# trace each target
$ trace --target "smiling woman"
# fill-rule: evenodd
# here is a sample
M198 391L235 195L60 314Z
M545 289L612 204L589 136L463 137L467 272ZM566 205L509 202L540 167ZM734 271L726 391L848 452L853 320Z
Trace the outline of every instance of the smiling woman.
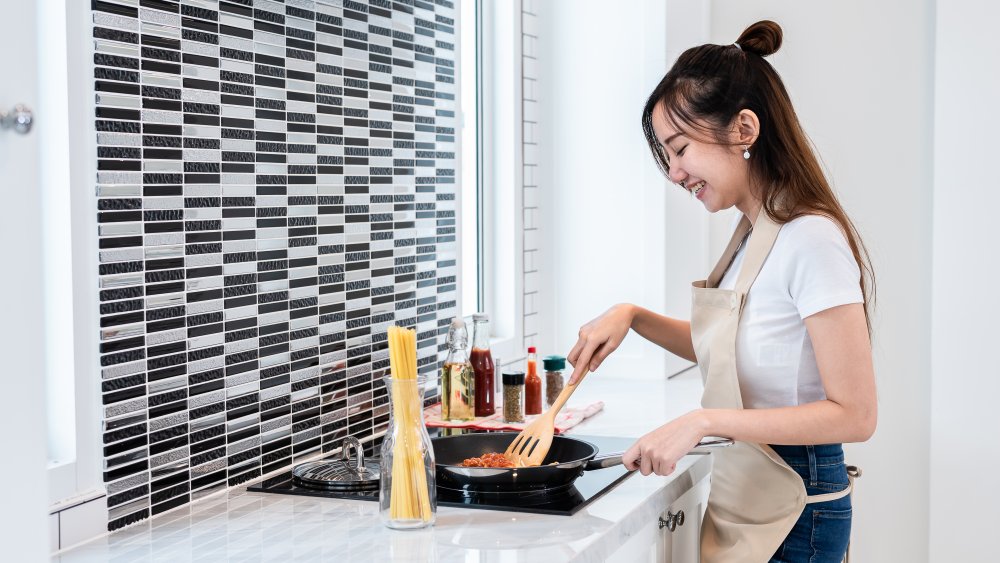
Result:
M567 357L575 367L571 384L598 367L632 330L676 355L698 362L705 385L701 408L660 426L639 439L622 457L626 466L645 474L672 474L681 455L707 435L732 437L738 444L716 454L711 492L702 535L702 560L718 563L736 561L841 561L848 547L852 512L850 495L855 473L845 465L841 443L867 440L875 429L876 399L867 313L873 286L870 265L860 237L835 196L803 132L782 81L765 57L777 51L782 41L781 26L768 20L750 25L733 44L697 46L686 50L650 94L642 113L642 127L650 150L663 173L713 212L736 207L742 215L729 244L707 279L694 282L691 322L669 318L629 304L616 306L581 328L578 341Z

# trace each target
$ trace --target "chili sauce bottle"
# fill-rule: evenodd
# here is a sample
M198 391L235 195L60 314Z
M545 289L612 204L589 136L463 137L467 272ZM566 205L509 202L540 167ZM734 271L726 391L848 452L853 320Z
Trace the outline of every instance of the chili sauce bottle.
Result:
M490 416L495 413L495 368L489 345L489 317L484 313L475 313L473 317L473 343L470 359L475 375L475 413L476 417Z
M533 346L528 348L527 369L527 373L525 377L525 415L532 415L541 414L542 410L542 384L541 379L538 373L537 365L536 348Z

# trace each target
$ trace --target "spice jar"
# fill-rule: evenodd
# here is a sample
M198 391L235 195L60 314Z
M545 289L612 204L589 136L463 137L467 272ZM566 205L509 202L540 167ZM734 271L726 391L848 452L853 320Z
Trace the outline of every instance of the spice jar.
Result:
M543 358L543 365L545 372L546 396L546 403L550 408L564 388L564 380L562 370L564 370L566 365L566 358L562 356L554 355Z
M525 376L524 372L513 371L502 373L503 393L503 421L507 423L518 422L524 422L524 393Z

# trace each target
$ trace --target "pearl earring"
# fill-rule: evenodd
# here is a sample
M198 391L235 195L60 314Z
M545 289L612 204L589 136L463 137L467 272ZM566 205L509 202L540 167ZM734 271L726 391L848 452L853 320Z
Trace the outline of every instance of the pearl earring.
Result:
M747 160L750 158L750 153L747 146L744 147L743 157L746 161Z

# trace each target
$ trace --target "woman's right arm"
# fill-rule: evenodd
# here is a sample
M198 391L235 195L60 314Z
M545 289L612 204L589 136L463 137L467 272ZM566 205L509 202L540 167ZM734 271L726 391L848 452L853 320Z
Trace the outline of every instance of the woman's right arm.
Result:
M646 339L674 354L692 362L697 362L692 342L690 322L660 315L656 313L633 305L635 311L632 322L631 328Z
M624 339L630 328L648 340L676 355L691 361L696 361L692 342L689 322L663 316L631 304L620 304L614 306L603 314L585 325L580 329L578 341L566 358L575 367L569 383L574 384L587 372L596 370L608 355L616 349Z

